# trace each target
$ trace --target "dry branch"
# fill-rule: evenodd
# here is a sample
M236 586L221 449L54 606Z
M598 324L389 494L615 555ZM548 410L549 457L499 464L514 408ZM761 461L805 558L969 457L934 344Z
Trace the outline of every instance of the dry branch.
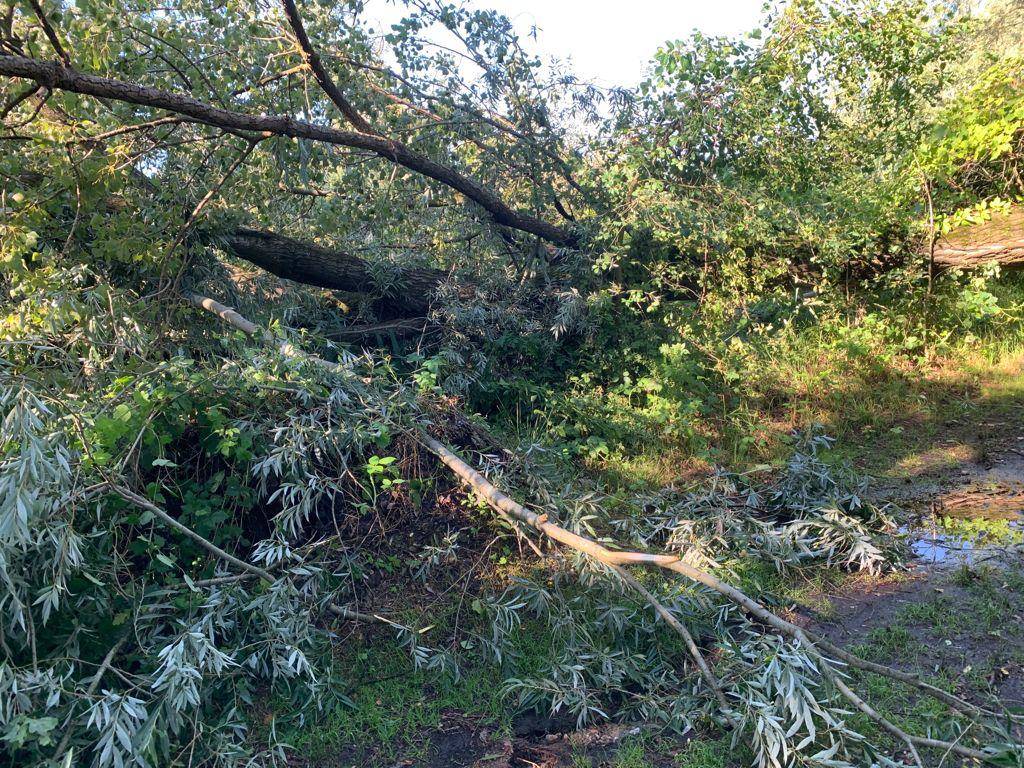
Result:
M936 267L944 269L956 268L971 269L994 262L1005 268L1024 266L1024 207L1017 207L1007 213L995 213L989 220L956 229L935 243L934 258Z
M1018 239L963 248L953 246L938 248L934 252L936 265L943 268L958 268L967 269L982 266L994 262L1005 268L1015 266L1024 265L1024 237Z
M567 545L601 562L615 567L627 564L653 565L672 570L721 594L776 632L798 642L816 656L825 669L824 673L834 682L841 682L838 672L832 668L832 662L824 656L823 650L835 648L812 633L781 618L736 588L708 573L689 565L676 556L610 550L595 541L571 532L522 506L488 482L483 476L445 446L426 434L421 434L421 442L467 484L493 507L532 526L554 540ZM938 698L958 711L981 715L982 711L970 704L937 689L921 682L917 677L883 666L864 661L847 652L842 652L843 661L852 666L914 685L924 692ZM869 705L861 710L891 733L898 736L909 744L946 749L961 756L984 761L993 757L993 753L974 749L952 742L907 734L873 710ZM836 687L846 696L849 689L845 685Z

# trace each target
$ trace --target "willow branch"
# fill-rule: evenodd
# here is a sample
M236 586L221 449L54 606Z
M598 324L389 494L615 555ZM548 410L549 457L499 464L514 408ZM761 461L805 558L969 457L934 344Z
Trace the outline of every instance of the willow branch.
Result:
M102 660L98 669L92 678L86 692L86 698L94 695L103 677L111 667L114 658L129 638L130 634L125 634L114 644L110 648ZM55 753L58 761L66 752L74 731L71 727L65 727L64 735L59 743Z
M281 115L256 115L220 108L180 93L82 73L68 66L13 54L0 54L0 75L33 80L49 88L165 110L191 118L198 122L227 130L300 138L372 152L384 159L454 189L484 209L495 223L532 234L558 246L575 246L579 240L576 233L530 214L514 209L496 192L457 170L418 153L401 143L374 134L341 130Z
M282 0L284 12L302 52L303 57L321 88L354 128L363 133L381 136L348 100L337 86L311 42L308 36L294 0Z
M608 566L627 584L641 595L667 623L683 640L702 677L715 696L723 713L729 716L730 723L736 722L731 715L731 708L722 691L721 686L687 628L638 580L625 569L617 565Z
M160 507L144 497L123 486L111 483L108 487L127 501L150 512L167 526L177 531L191 540L211 554L229 563L251 575L270 583L275 581L274 576L268 571L234 556L178 521ZM359 612L330 602L326 608L332 613L341 617L367 622L383 622L389 624L394 623L378 616Z
M709 573L693 567L676 556L610 550L593 540L567 530L519 504L494 486L479 473L440 442L423 433L420 442L493 507L532 526L550 538L611 566L635 564L659 567L674 571L719 593L780 634L788 637L806 647L828 667L826 674L835 674L819 647L828 645L815 635L781 618L739 590ZM926 693L946 701L945 697L935 696L933 686L922 685L919 680L891 668L866 662L844 651L844 661L861 669L869 668L876 673L914 685ZM993 753L972 749L953 742L913 736L915 744L946 749L967 758L986 760L992 757ZM963 711L960 707L980 712L978 708L954 697L958 705L955 709Z

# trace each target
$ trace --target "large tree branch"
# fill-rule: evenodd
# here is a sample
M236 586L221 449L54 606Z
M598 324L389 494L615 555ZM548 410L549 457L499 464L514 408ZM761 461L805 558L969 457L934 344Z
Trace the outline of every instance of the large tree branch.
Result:
M959 228L941 238L934 244L934 265L941 269L959 268L968 269L979 267L994 262L1003 267L1024 267L1024 207L1018 206L1007 212L994 214L988 220Z
M461 193L487 211L495 223L535 235L559 246L573 246L579 241L576 233L529 214L515 210L492 190L460 172L416 152L399 142L371 134L336 129L281 115L255 115L219 108L179 93L82 73L56 62L48 62L17 55L0 54L0 75L29 79L53 89L61 90L165 110L189 117L198 122L228 130L301 138L373 152L383 158L441 183Z
M281 0L285 15L294 33L305 60L318 83L330 99L340 110L351 125L361 132L376 135L380 135L348 100L334 82L308 37L294 0Z
M835 663L824 655L837 656L848 665L916 686L920 691L981 722L980 718L986 713L978 707L922 681L911 673L866 661L833 645L823 638L780 617L735 587L722 581L712 574L693 567L676 555L611 550L594 540L580 535L549 521L546 514L539 514L527 509L497 488L450 449L426 433L420 432L419 441L491 506L506 515L536 529L551 539L616 569L629 565L660 567L677 573L694 582L700 583L725 597L778 634L789 638L809 650L820 663L824 675L835 683L839 674L831 667ZM860 707L865 703L854 694L853 698L862 711L892 733L906 740L908 744L939 749L975 760L986 761L995 756L995 751L979 750L953 742L912 735L897 728L869 707ZM849 698L851 691L844 685L839 690Z
M426 268L403 268L396 273L384 276L363 259L342 251L331 250L261 230L238 228L215 241L229 254L250 262L280 277L311 285L371 296L376 313L383 319L426 317L436 291L446 277L443 271Z
M936 267L946 269L955 268L968 269L986 265L993 262L997 263L1002 267L1024 266L1024 238L968 247L958 247L954 246L938 247L934 250L934 262Z

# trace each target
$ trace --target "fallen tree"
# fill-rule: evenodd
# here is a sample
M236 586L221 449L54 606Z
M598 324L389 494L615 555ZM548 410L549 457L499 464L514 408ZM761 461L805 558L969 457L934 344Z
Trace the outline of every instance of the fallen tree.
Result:
M852 706L906 745L917 766L924 767L916 748L930 748L984 762L999 762L1017 745L978 749L960 743L907 732L879 712L845 682L846 667L878 675L912 687L985 728L988 720L1002 715L967 701L926 681L919 675L863 659L810 631L784 619L740 590L709 572L693 566L681 556L612 549L587 536L576 533L523 506L489 482L483 475L463 460L449 447L422 429L410 434L499 514L529 529L536 530L549 540L582 554L607 566L643 597L683 640L702 678L718 701L724 722L734 727L741 724L722 692L720 684L686 627L625 569L630 566L652 567L668 570L711 589L737 606L768 631L783 636L808 651L820 664L820 672ZM301 359L335 371L339 365L299 350L286 342L277 342L271 334L224 305L195 293L185 296L190 303L215 315L257 341L277 346L285 356ZM1012 720L1024 722L1024 715L1008 715ZM367 619L367 614L353 614L354 618Z
M995 214L986 221L957 228L936 242L933 255L935 267L942 269L972 269L995 263L1005 269L1024 265L1024 208L1017 207L1005 214Z
M309 285L347 292L367 295L381 320L426 317L435 293L447 276L443 271L426 268L375 269L367 261L345 252L302 242L267 231L244 228L238 228L214 241L229 254L254 264L280 277Z
M861 764L873 748L845 724L851 707L903 744L880 741L897 761L930 747L970 760L1001 759L997 704L987 709L906 672L865 661L807 630L711 561L719 553L779 568L865 566L827 555L818 533L791 535L777 511L733 506L662 516L637 495L607 506L535 467L535 456L476 439L453 403L479 380L507 402L522 395L557 412L559 371L581 370L597 394L610 392L608 376L633 367L632 345L681 330L678 299L715 303L716 279L739 270L754 279L765 265L754 247L737 257L718 184L760 141L725 144L721 176L668 173L675 181L706 178L676 211L680 185L650 195L651 170L701 155L677 122L701 109L669 114L664 145L617 131L584 163L562 151L576 141L550 117L584 114L600 102L522 56L500 17L421 0L380 55L351 7L308 3L309 32L294 0L281 0L284 18L265 7L146 7L118 27L104 4L62 6L59 29L48 21L41 1L0 11L0 141L25 153L4 157L0 256L5 268L5 364L0 367L0 545L6 661L0 665L0 726L13 738L42 731L34 746L12 755L52 756L48 722L65 731L56 752L69 762L172 764L177 748L205 764L238 764L255 691L293 696L292 716L306 718L356 681L333 675L338 649L368 621L394 626L414 665L444 672L444 657L504 664L526 620L549 620L550 665L501 667L507 690L518 675L521 705L557 708L578 691L583 715L633 717L681 730L710 717L759 743L762 767L840 761ZM394 368L386 355L340 353L340 366L311 354L204 295L186 298L242 333L200 327L176 306L181 286L211 284L211 271L194 262L201 243L290 280L363 296L381 322L332 331L339 340L433 333L425 318L442 292L445 336L435 356L423 345ZM489 504L537 554L520 564L531 585L494 574L507 593L480 590L474 617L439 627L440 648L424 650L423 630L398 625L386 616L434 616L435 592L470 591L475 568L506 534L485 523ZM880 675L950 708L934 733L902 727L868 703L864 675ZM438 243L471 292L452 292L446 271L362 258L346 237L370 224L399 253ZM884 522L845 515L839 528L888 566L900 556ZM455 35L482 76L468 84L420 32L433 19ZM715 544L638 532L720 524L728 513L750 529L723 528ZM811 681L800 695L756 685L781 655L783 672ZM285 323L321 298L288 290L279 309ZM444 467L483 501L433 491ZM771 154L749 174L758 190L778 190ZM589 261L578 260L576 216L591 216ZM654 219L687 248L667 247L640 234ZM685 84L653 109L636 112L642 127L679 103ZM481 558L444 557L445 530ZM146 185L144 200L114 210L107 199ZM562 340L590 319L596 332L582 344ZM739 200L754 234L769 216ZM816 526L830 497L795 521ZM490 219L499 238L482 237L473 213ZM764 747L762 725L777 736L783 755ZM249 227L218 227L216 207ZM520 598L546 594L562 614ZM311 326L330 335L333 322L314 312ZM636 164L615 159L627 146L636 148ZM20 179L45 174L26 195ZM795 259L787 242L772 258ZM671 397L694 395L686 382Z

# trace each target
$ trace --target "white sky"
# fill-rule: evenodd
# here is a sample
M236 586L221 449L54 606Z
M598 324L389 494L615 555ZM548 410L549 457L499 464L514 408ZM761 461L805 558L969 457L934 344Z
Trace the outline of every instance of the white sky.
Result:
M642 79L645 67L659 46L666 41L687 37L695 28L707 35L734 35L750 31L759 26L765 0L469 0L474 7L497 10L512 19L524 39L534 25L538 29L536 42L526 39L526 44L544 57L554 57L572 62L574 71L585 80L592 80L603 86L633 86ZM385 0L368 0L366 16L383 20L394 18L399 12Z

